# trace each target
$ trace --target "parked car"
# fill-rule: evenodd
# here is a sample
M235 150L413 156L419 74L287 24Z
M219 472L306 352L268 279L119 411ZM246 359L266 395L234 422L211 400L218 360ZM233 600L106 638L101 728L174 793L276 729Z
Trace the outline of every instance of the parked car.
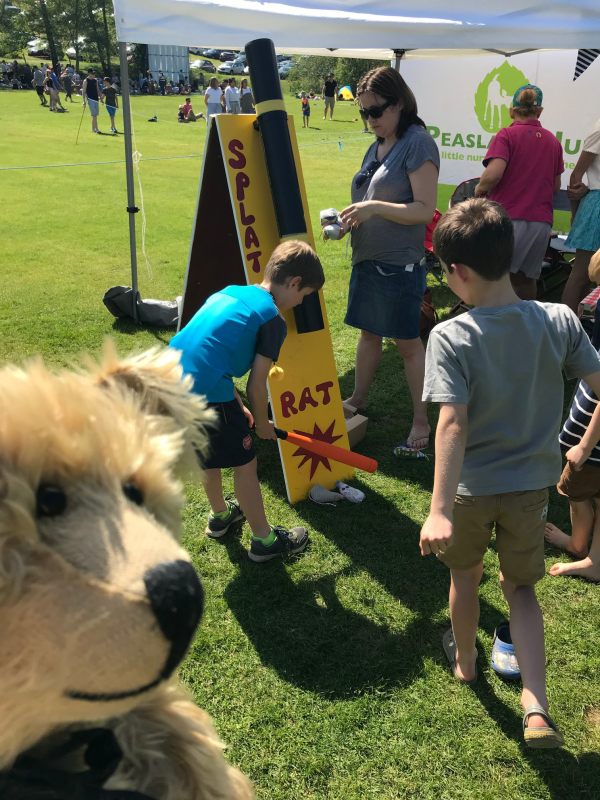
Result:
M281 64L282 62L289 61L291 60L290 56L282 54L278 54L276 57L278 64Z
M205 58L218 59L220 55L221 51L217 49L211 48L207 49L205 49L202 53L202 54Z
M189 47L188 49L189 53L193 54L194 55L203 55L204 49L205 48L193 47Z
M31 40L27 43L28 49L27 51L29 56L50 58L49 46L48 43L41 39L38 38Z
M215 73L216 69L214 65L211 61L204 59L196 59L190 63L190 67L196 69L200 69L208 73Z
M233 61L227 61L217 67L217 72L223 74L234 74L232 69L233 65Z
M230 51L221 51L220 55L218 57L221 62L232 61L235 59L236 55L234 52Z
M280 79L287 79L289 75L291 68L289 65L283 65L285 66L280 66L278 71Z

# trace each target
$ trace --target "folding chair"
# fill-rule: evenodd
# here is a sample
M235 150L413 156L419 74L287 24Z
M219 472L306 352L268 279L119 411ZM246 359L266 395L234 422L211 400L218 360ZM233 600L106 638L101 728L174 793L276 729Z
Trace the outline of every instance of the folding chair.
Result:
M575 254L575 250L565 245L566 235L552 231L550 237L547 250L543 260L541 273L537 283L537 291L538 299L544 299L553 294L567 282L571 269L571 263ZM559 211L571 211L571 207L566 190L561 189L553 196L553 209Z

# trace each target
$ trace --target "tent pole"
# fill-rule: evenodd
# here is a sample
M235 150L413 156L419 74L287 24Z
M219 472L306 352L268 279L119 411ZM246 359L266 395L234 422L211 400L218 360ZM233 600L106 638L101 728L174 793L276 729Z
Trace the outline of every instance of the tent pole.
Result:
M120 76L122 100L122 106L126 168L127 198L127 210L129 217L130 252L132 291L132 316L134 321L138 322L138 285L135 216L139 209L135 205L131 119L129 84L129 77L126 42L119 42Z
M405 49L394 49L394 69L398 72L400 72L400 65L402 57L405 55L406 51Z

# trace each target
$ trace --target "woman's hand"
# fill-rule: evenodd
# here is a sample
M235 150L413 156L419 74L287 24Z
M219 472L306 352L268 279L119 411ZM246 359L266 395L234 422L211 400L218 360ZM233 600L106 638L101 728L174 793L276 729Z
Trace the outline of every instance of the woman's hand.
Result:
M364 222L369 219L377 213L377 201L363 201L351 205L340 212L340 218L346 230L357 227Z
M569 199L576 200L580 200L589 192L589 188L584 182L579 182L574 184L570 184L567 189L567 195Z

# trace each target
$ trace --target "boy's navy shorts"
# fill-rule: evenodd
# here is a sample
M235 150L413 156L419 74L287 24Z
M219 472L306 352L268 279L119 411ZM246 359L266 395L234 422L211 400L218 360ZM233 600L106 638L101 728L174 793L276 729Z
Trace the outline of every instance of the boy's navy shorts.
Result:
M238 401L236 399L223 403L207 403L208 407L216 411L216 422L207 429L209 440L207 454L199 459L203 469L211 469L242 466L252 461L256 455L253 444L253 440L247 420Z

